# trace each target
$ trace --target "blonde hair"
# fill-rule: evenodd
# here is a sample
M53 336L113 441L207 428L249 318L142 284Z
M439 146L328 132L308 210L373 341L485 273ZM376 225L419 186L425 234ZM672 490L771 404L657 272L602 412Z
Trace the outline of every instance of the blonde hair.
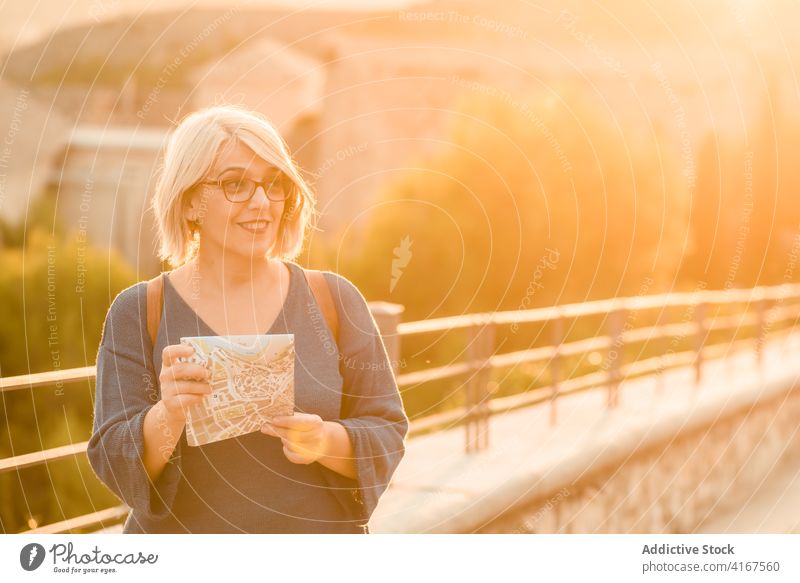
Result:
M165 147L162 166L156 184L151 206L156 218L159 240L159 257L177 268L196 255L197 245L192 226L185 216L185 209L188 203L185 193L205 177L222 146L234 142L248 146L255 154L284 173L293 185L292 192L287 198L275 240L267 255L290 260L295 259L302 249L307 225L316 212L316 201L313 192L303 178L284 141L270 121L260 114L235 105L224 105L207 108L190 114L182 120L172 133Z

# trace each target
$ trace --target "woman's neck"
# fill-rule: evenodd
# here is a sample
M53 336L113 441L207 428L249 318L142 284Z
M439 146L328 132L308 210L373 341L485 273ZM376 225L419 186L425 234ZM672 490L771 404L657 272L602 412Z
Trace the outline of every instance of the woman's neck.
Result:
M263 256L259 258L251 257L244 258L227 256L223 257L215 256L210 257L202 252L202 246L196 255L187 265L187 271L185 275L194 286L203 290L203 295L218 296L235 294L240 291L250 293L255 289L266 289L278 285L280 281L280 260Z

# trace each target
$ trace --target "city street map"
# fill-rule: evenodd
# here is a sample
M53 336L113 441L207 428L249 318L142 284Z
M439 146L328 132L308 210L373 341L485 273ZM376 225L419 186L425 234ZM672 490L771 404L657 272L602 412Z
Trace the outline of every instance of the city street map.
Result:
M186 434L188 445L197 446L258 431L264 423L274 416L292 414L294 410L294 334L275 334L268 335L181 337L181 343L192 345L196 351L192 357L178 359L182 362L193 362L206 367L212 374L210 381L213 392L200 403L190 406L187 412Z

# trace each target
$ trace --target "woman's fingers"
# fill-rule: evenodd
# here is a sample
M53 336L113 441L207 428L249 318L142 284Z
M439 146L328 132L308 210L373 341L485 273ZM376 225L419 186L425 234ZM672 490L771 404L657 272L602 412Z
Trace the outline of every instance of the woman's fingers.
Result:
M315 415L306 416L317 420L308 419L297 423L292 427L285 427L269 423L263 424L261 432L281 439L285 457L292 463L301 464L308 464L318 460L323 453L325 440L323 420Z
M283 450L285 457L291 462L297 464L309 464L316 460L300 453L296 453L284 445Z
M211 376L211 372L202 365L191 363L176 363L169 367L169 375L176 380L184 380L188 379L192 380L205 381L210 380Z
M175 345L169 345L164 348L162 352L162 368L171 366L176 363L178 358L183 357L188 357L194 354L194 349L192 346L183 344L179 344Z
M267 424L262 427L263 433L295 443L301 443L312 444L319 441L320 437L319 432L315 431L305 431L276 427L273 425Z
M297 442L285 441L284 446L290 451L294 453L306 455L310 454L317 455L321 444L317 441L311 443Z
M201 403L205 396L206 395L188 394L181 394L172 397L164 401L168 411L173 415L177 415L180 419L185 420L188 409L192 406Z
M192 356L196 350L190 345L178 344L166 346L162 352L162 366L159 378L161 386L161 399L170 415L176 419L185 420L187 409L192 406L201 403L212 391L209 381L211 376L210 371L201 365L189 362L178 362L179 358Z
M274 428L273 426L267 423L267 424L262 425L261 430L262 433L275 437L281 437Z
M191 405L197 404L202 402L204 398L204 395L190 394L181 394L175 396L174 400L184 409Z
M318 415L314 414L295 413L293 416L277 416L272 418L271 423L274 427L299 430L304 431L314 430L322 425L323 421Z
M173 393L175 396L180 395L199 395L204 396L212 393L212 388L208 383L195 381L183 380L173 382L172 386L174 389Z

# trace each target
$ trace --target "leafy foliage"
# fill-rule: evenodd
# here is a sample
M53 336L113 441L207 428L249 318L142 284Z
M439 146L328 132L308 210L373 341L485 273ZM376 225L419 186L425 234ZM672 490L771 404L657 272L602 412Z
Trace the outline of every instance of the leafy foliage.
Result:
M132 271L114 253L93 248L76 236L53 235L40 226L34 226L22 235L22 247L8 247L0 251L0 374L4 377L94 365L106 310L116 294L134 282ZM115 499L95 478L85 459L75 458L23 469L18 472L0 474L0 489L3 493L0 509L0 525L5 533L17 532L31 527L31 518L38 524L50 523L111 506ZM0 459L87 440L91 433L94 383L78 385L54 385L0 393Z
M514 105L485 96L467 96L458 105L448 144L439 154L418 161L415 168L388 186L384 201L373 210L362 250L344 270L365 287L365 295L389 299L406 306L406 320L482 311L509 310L637 293L645 279L653 275L664 284L675 279L688 226L688 197L674 162L659 146L659 137L641 134L616 125L611 115L583 99L568 94L562 98ZM404 242L410 258L391 293L391 266Z

